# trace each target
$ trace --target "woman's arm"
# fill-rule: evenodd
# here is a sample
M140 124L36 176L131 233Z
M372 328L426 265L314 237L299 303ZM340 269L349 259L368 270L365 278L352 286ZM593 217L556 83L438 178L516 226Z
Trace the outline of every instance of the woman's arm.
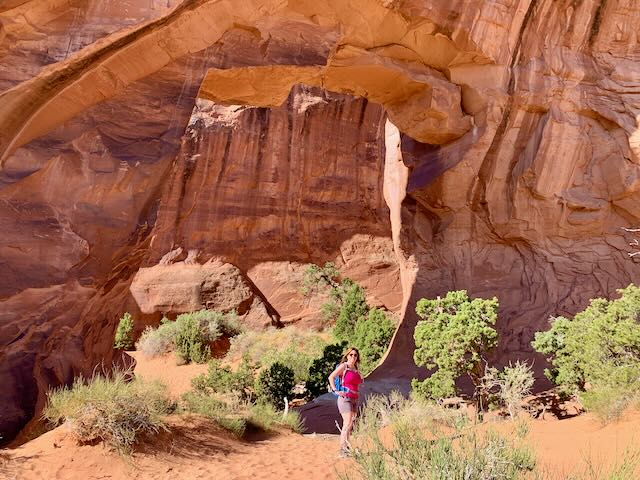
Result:
M346 367L346 363L341 363L341 364L337 366L335 370L329 375L329 380L328 378L330 388L332 392L335 392L335 380L336 376L342 376Z

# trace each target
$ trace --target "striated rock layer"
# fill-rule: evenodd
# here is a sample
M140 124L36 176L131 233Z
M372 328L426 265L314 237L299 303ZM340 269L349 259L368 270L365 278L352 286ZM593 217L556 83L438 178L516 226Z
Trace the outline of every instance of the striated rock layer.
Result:
M142 311L128 290L137 271L157 265L168 252L198 250L201 264L216 256L239 268L285 323L315 326L318 305L300 296L296 285L306 262L336 261L347 274L367 285L371 301L402 312L403 319L384 363L371 375L370 388L405 387L412 376L423 374L412 363L415 300L460 288L501 300L499 362L530 356L532 332L545 328L549 315L575 313L593 296L611 296L616 289L640 278L638 267L627 255L629 239L621 227L640 224L640 38L640 4L629 0L487 0L470 7L464 2L408 0L247 0L125 1L114 8L111 2L58 0L6 0L0 2L0 216L4 234L0 242L0 379L8 388L0 390L0 431L8 439L43 405L45 390L114 357L111 342L118 316L129 309L140 326L157 320L159 309Z

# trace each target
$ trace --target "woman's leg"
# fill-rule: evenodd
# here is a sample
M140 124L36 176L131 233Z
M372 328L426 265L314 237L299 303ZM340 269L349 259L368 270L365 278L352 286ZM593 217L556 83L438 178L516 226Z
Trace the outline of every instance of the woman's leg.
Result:
M351 410L346 412L341 412L342 419L343 419L340 438L340 449L343 450L348 447L348 440L350 431L352 427L352 423L353 413Z

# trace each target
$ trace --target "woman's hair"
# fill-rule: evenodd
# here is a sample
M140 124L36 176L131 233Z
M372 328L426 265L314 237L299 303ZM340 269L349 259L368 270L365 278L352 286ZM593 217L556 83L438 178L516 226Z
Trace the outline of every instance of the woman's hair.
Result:
M355 366L358 367L360 359L360 354L358 349L354 347L349 347L342 356L341 363L343 363L347 362L348 358L348 354L353 351L355 351L357 355L357 360L356 358Z

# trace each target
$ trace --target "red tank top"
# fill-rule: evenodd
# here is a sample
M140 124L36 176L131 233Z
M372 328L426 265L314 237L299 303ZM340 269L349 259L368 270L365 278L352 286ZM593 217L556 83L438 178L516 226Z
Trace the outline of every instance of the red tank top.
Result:
M359 386L363 381L361 376L358 371L347 368L343 378L343 386L349 389L345 395L348 398L358 398L358 394Z

